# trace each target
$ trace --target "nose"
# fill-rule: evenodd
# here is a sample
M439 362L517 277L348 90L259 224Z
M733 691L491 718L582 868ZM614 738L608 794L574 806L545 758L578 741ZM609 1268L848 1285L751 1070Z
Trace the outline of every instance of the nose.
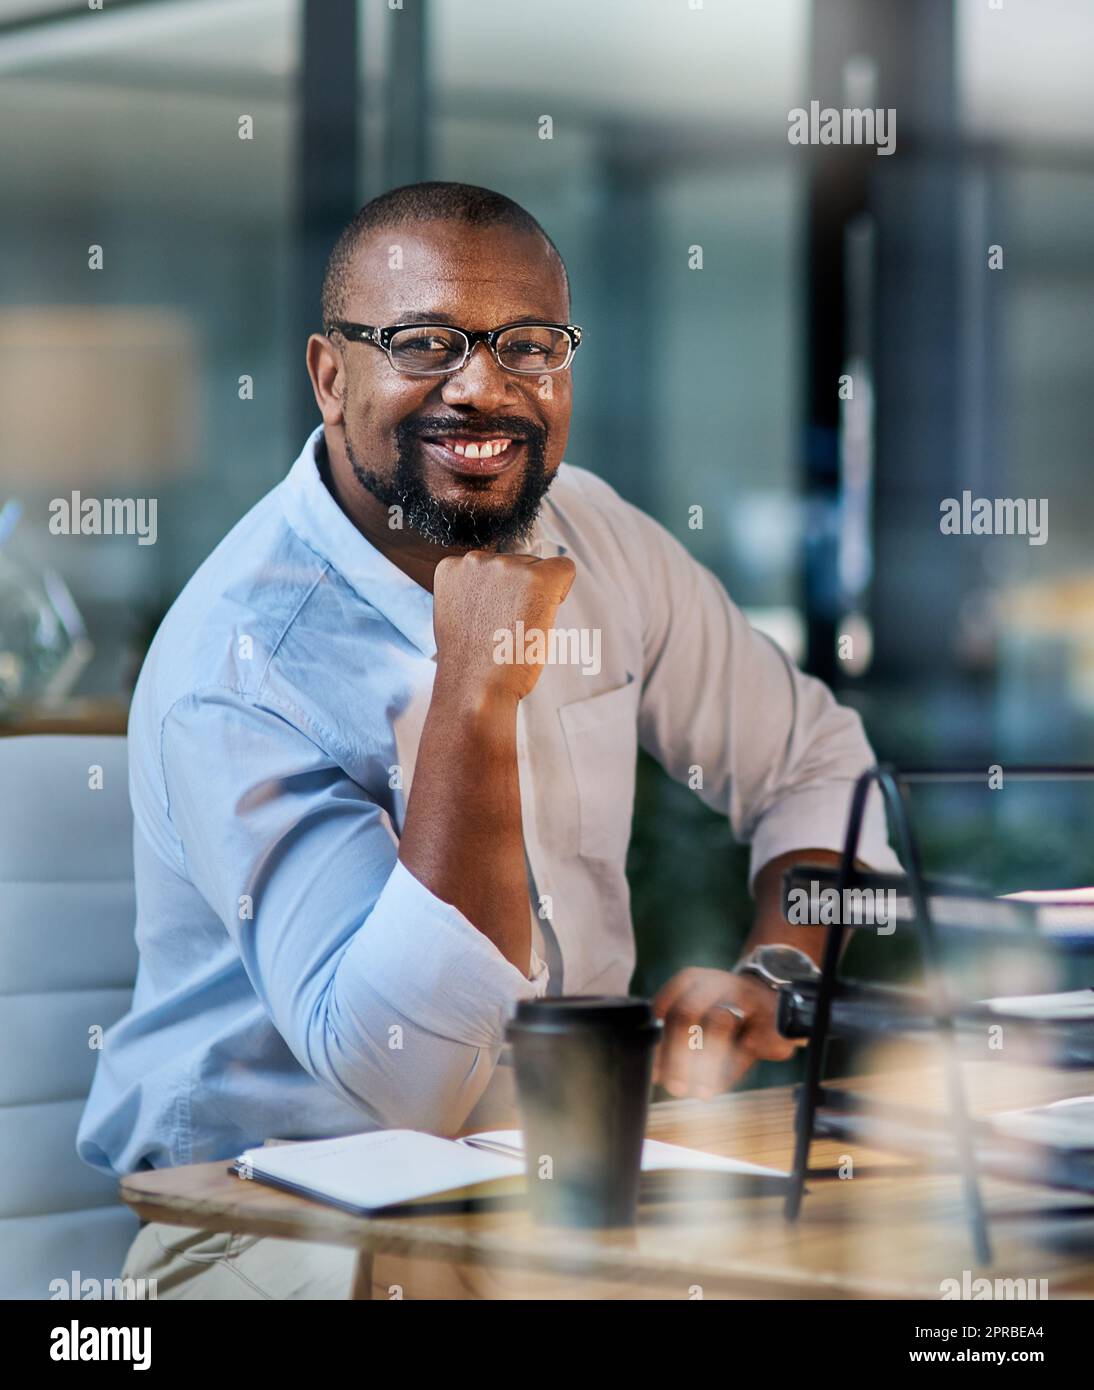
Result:
M471 406L488 413L511 399L515 393L513 376L498 365L486 344L481 342L476 344L464 366L443 379L442 398L446 404Z

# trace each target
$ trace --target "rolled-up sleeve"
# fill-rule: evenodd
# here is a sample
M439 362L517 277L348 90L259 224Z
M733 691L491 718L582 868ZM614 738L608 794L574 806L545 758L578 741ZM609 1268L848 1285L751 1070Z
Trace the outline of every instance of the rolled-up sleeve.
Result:
M532 979L519 972L463 914L431 893L397 858L397 841L388 814L348 776L314 731L298 728L291 710L260 707L234 692L217 688L189 696L173 705L162 728L162 760L170 820L177 837L181 868L223 922L262 1005L298 1061L314 1078L382 1124L453 1130L462 1123L489 1082L514 1004L546 991L546 968L534 957Z
M775 643L752 627L713 574L695 561L678 541L653 520L630 507L632 553L643 556L636 573L640 584L645 668L639 716L640 742L675 778L695 787L705 802L728 817L736 838L751 841L750 883L766 862L781 854L802 849L842 850L855 780L876 761L856 712L838 704L824 683L802 673ZM899 862L889 846L880 793L869 796L858 857L874 869L900 872Z

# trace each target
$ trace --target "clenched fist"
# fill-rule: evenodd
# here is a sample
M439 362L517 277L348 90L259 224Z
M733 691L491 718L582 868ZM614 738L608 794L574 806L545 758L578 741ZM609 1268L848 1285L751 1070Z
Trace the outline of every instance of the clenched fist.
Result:
M504 693L520 701L532 691L542 671L542 661L528 662L522 642L504 644L513 661L497 661L499 633L542 631L544 640L536 650L546 651L546 635L552 630L558 609L570 590L576 571L569 557L539 558L527 555L472 551L460 556L447 557L437 565L434 578L434 628L437 645L438 680L456 680L476 694Z

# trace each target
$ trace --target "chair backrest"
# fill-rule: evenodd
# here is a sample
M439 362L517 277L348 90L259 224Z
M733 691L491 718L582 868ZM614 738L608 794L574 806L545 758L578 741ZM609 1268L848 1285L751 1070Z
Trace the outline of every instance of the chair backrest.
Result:
M137 967L131 819L124 737L80 736L0 737L0 1298L49 1298L54 1279L116 1279L138 1223L118 1199L116 1182L83 1164L75 1152L76 1132L98 1055L95 1028L106 1029L128 1009Z

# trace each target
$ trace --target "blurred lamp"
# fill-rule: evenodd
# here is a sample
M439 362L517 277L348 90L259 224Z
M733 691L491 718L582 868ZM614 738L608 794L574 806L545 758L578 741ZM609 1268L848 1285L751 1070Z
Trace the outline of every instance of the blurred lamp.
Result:
M190 318L171 308L70 306L49 305L0 309L0 481L6 493L64 482L87 493L100 483L123 479L150 480L180 471L192 460L196 421L196 339Z
M79 611L60 575L49 569L39 574L14 556L9 542L22 508L15 494L65 489L95 497L124 482L128 491L155 495L158 480L182 470L192 458L195 427L196 338L189 319L171 308L54 306L0 308L0 712L28 702L56 701L69 693L92 652Z

